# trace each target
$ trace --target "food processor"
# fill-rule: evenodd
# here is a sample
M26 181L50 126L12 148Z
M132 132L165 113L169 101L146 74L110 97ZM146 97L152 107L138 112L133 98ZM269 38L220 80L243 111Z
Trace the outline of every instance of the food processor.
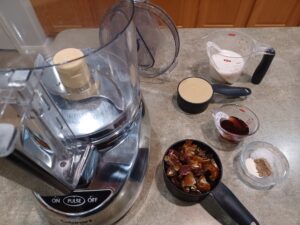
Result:
M13 59L1 64L0 75L0 174L32 190L41 213L51 224L112 224L121 218L131 207L139 195L147 169L149 155L150 125L147 110L142 98L139 82L139 75L154 77L174 68L179 49L179 39L176 27L162 9L147 2L139 1L120 0L109 6L102 18L98 29L73 29L65 30L50 38L48 43L27 51L17 53ZM149 35L154 35L156 42L150 41ZM163 45L167 45L168 51L161 51Z

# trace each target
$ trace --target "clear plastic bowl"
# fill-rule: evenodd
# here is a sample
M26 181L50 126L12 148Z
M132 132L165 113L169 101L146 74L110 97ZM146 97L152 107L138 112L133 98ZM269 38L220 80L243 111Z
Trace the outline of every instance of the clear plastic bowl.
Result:
M227 140L233 142L239 142L245 138L246 137L252 135L258 130L259 126L259 121L255 113L251 110L245 106L234 104L227 104L223 105L219 108L213 111L214 122L217 129L221 136ZM241 134L231 132L227 129L223 128L221 123L227 120L227 121L232 119L232 118L236 120L238 119L247 127L248 131L247 133ZM239 122L238 125L242 125Z
M240 178L248 185L254 188L259 189L270 189L287 178L289 171L289 165L288 161L282 152L276 147L269 143L259 141L255 142L252 142L246 146L244 150L240 154L236 161L237 165L237 171ZM264 167L258 167L258 163L252 164L256 161L263 161L267 165L267 169Z

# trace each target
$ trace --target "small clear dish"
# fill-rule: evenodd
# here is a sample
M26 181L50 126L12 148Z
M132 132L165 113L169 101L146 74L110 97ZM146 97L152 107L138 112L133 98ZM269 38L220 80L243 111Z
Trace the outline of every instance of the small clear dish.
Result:
M254 112L245 106L234 104L226 104L213 111L213 116L215 125L218 131L223 138L229 141L234 142L238 142L242 141L246 137L252 135L258 130L259 126L259 122L258 118Z
M240 154L236 161L237 171L239 176L245 183L254 188L259 189L270 189L287 178L289 171L289 164L287 159L281 151L276 147L269 143L258 141L257 142L253 142L247 145L243 151Z

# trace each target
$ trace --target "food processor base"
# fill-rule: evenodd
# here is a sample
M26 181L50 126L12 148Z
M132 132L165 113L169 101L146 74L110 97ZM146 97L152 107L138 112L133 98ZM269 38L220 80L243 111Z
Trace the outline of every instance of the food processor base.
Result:
M142 190L143 182L147 168L149 153L150 125L148 116L144 106L141 106L140 112L138 113L137 118L132 124L130 130L124 135L125 137L118 144L108 151L104 152L95 150L93 158L98 159L96 169L95 176L89 185L85 188L76 190L71 194L63 196L42 196L34 192L41 216L46 218L50 224L60 225L73 224L103 225L114 223L124 216L132 206Z

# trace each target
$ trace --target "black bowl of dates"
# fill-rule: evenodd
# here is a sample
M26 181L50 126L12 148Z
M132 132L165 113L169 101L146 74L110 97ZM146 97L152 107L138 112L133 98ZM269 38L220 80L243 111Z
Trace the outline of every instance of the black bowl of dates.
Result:
M201 141L188 139L177 142L168 148L163 158L164 180L169 191L177 198L184 201L193 202L201 202L207 195L211 195L224 210L239 224L259 224L255 218L251 214L242 204L232 192L221 182L222 174L222 164L216 152L209 146Z
M195 140L184 140L176 143L168 149L164 156L164 175L166 184L171 193L173 193L176 197L183 198L183 200L198 201L204 198L219 182L222 176L222 166L219 158L215 152L210 147L203 143Z

